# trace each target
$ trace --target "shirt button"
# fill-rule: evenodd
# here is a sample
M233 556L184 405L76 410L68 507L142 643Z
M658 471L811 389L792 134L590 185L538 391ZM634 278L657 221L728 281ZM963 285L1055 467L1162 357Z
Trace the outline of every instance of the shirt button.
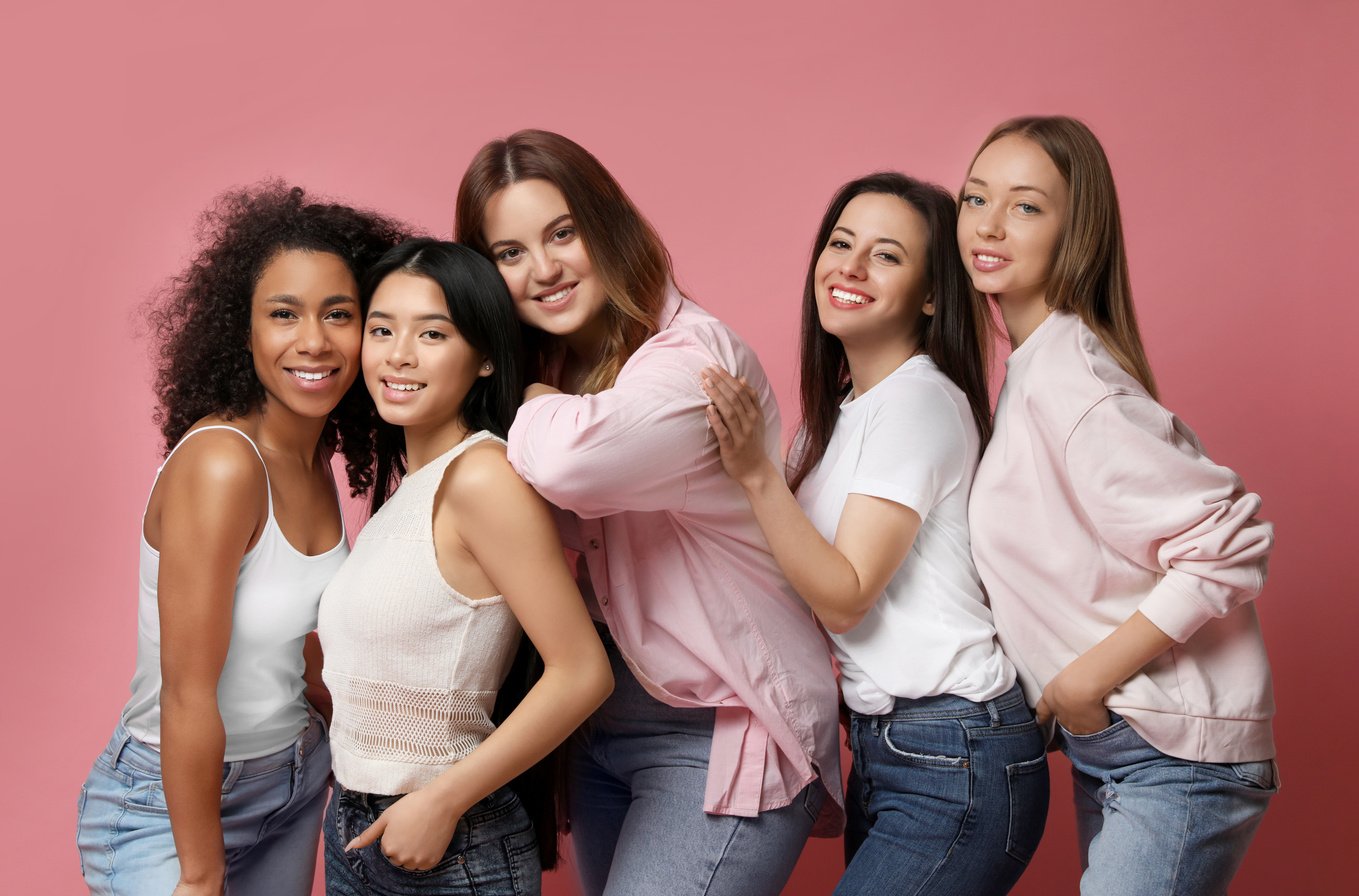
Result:
M607 596L601 598L601 605L606 606L609 604L609 600Z
M588 543L590 548L595 549L599 549L600 543L598 539L592 537Z

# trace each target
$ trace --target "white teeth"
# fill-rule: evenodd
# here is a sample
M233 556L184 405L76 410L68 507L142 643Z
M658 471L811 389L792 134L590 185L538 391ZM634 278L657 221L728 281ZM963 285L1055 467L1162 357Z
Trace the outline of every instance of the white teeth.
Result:
M1005 260L998 256L988 255L979 253L976 257L979 260L986 263L999 263Z
M397 391L406 391L410 392L417 391L424 388L426 384L414 383L395 383L388 381L384 381L387 387Z
M572 288L568 286L563 288L557 292L540 298L539 301L546 304L554 304L564 300Z
M317 372L312 372L297 370L289 370L289 373L301 379L309 381L318 381L331 375L335 372L334 370Z
M831 291L831 296L839 301L846 303L861 305L867 304L872 300L865 296L850 292L834 287Z

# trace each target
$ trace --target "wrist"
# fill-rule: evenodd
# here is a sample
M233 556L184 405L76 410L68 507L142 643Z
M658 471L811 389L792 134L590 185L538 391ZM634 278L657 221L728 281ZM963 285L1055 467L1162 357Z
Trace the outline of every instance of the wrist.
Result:
M761 462L740 477L739 483L749 496L753 496L762 493L778 480L781 480L781 476L775 465L764 457Z

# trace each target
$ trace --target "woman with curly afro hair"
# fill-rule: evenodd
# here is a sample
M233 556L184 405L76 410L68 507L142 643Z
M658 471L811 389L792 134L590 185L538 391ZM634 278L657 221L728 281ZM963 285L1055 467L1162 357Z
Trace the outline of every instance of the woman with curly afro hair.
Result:
M310 199L301 188L270 182L221 195L200 220L200 253L157 301L150 314L159 344L157 419L168 451L148 500L141 533L137 663L129 700L107 749L98 757L81 793L78 835L84 877L92 893L223 894L228 883L237 893L310 894L330 761L323 720L315 707L328 708L314 636L319 596L349 551L329 460L336 450L344 455L351 494L372 485L373 411L358 377L362 328L358 282L368 266L406 235L400 225L376 214Z

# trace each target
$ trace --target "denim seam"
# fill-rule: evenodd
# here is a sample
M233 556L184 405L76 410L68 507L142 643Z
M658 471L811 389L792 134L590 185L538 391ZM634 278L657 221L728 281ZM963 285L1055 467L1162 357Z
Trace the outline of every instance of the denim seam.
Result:
M708 896L717 873L721 868L731 847L745 820L740 817L734 817L734 824L725 844L713 866L708 879L705 883L702 892L702 896Z

